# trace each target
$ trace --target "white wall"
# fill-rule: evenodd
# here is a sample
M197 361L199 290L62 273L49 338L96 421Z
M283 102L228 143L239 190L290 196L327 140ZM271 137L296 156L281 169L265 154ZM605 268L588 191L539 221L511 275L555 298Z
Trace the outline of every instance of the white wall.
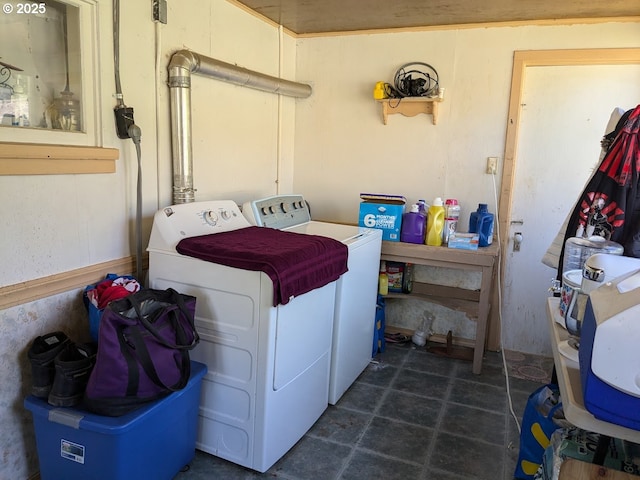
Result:
M22 176L0 176L0 196L3 206L0 216L0 288L135 254L134 230L137 164L133 142L116 138L113 113L115 98L111 0L98 0L100 75L87 80L99 89L102 146L121 149L115 174ZM295 41L275 28L222 0L206 2L169 2L168 25L155 25L151 18L151 0L134 2L121 0L120 71L125 104L134 108L135 122L142 128L144 244L145 248L153 214L159 207L172 203L172 177L167 76L167 65L172 54L184 48L262 73L295 80ZM286 98L279 102L277 96L193 76L193 140L196 199L232 199L239 202L276 193L279 186L289 192L292 188L295 99ZM0 416L4 432L12 432L0 438L0 478L26 478L38 470L31 417L21 405L30 388L30 367L25 357L32 338L61 328L77 341L87 340L85 312L80 301L81 290L2 310L0 314L0 382L2 387ZM15 129L0 128L0 141L16 141ZM43 132L34 141L48 141L51 132Z
M293 122L296 99L283 97L279 104L279 96L224 83L194 74L192 78L194 183L196 200L217 199L230 199L240 203L250 199L275 194L279 184L289 192L292 184L293 146ZM161 64L165 66L174 52L184 47L207 56L269 75L293 80L295 76L295 42L290 36L282 35L278 30L224 1L214 1L200 14L201 6L190 8L176 2L170 2L169 15L169 27L162 30L163 60ZM161 156L159 160L159 178L160 206L171 203L171 172L167 89L162 89L159 108L162 115L159 136ZM164 82L166 70L161 73Z
M484 173L488 156L500 156L499 170L502 170L513 54L517 50L638 47L640 43L640 23L613 23L609 24L546 27L491 28L298 39L297 79L312 81L315 92L308 102L299 103L296 116L296 153L294 191L303 192L310 201L316 219L357 224L360 192L374 192L404 195L411 204L421 197L430 202L437 196L457 198L461 204L460 231L467 231L469 215L481 203L488 203L491 212L497 212L493 179ZM398 115L389 116L387 126L382 123L380 106L373 100L372 91L376 81L392 82L397 68L413 60L428 63L436 69L445 94L437 125L432 124L431 117L423 114L409 118ZM436 316L430 331L444 335L451 329L454 336L470 339L475 338L475 322L458 312L421 301L387 301L387 324L415 330L430 313ZM530 342L530 336L546 338L543 332L531 332L532 324L520 315L503 321L508 348L525 352L551 355L548 342ZM420 267L416 273L430 283L457 284L458 280L450 272ZM562 98L547 115L570 109L575 99ZM523 303L523 298L513 298L513 304ZM598 137L579 140L599 142ZM500 188L500 175L496 179L496 190ZM531 198L527 203L533 206L537 199ZM545 168L552 170L556 166L549 164ZM600 86L607 88L604 79Z
M437 196L458 198L462 205L461 218L466 219L479 202L493 204L493 188L490 176L484 174L487 156L503 156L513 56L515 50L544 49L637 47L640 43L640 24L618 23L612 24L544 27L492 28L299 39L297 51L297 78L314 84L314 94L307 102L299 102L296 117L296 155L294 189L305 194L315 208L315 214L320 218L350 223L357 222L359 192L404 194L410 203L422 197L430 201ZM432 125L431 118L424 115L408 118L398 115L390 116L386 126L382 123L380 107L372 98L375 81L392 82L398 66L411 61L427 62L438 70L441 86L445 87L445 99L441 105L438 125Z
M493 189L481 175L486 155L502 155L513 50L528 48L573 48L638 46L639 24L536 28L530 27L374 35L294 40L223 0L204 2L169 2L168 25L157 26L151 21L151 2L122 1L121 74L126 104L134 107L136 123L142 128L145 238L155 209L171 202L171 156L166 66L173 52L185 48L260 72L312 84L315 93L307 100L282 99L281 103L272 95L194 77L192 99L194 106L194 162L196 199L228 198L239 202L278 192L303 192L312 203L317 218L355 223L360 190L403 193L410 199L440 195L460 198L464 217L477 202L490 198ZM134 250L136 159L132 143L116 138L113 123L114 90L110 0L99 0L99 48L101 67L99 78L92 79L99 90L103 145L121 149L115 175L0 176L0 198L5 206L0 213L0 287L131 255ZM1 438L0 478L25 478L36 471L31 424L21 405L29 389L26 353L32 337L63 327L79 337L79 325L85 322L77 291L0 311L0 373L3 431L14 432ZM426 61L436 67L447 90L439 125L433 127L430 118L391 116L387 127L382 125L379 108L370 95L376 80L390 80L399 64L414 60ZM12 134L0 129L0 141L12 141Z

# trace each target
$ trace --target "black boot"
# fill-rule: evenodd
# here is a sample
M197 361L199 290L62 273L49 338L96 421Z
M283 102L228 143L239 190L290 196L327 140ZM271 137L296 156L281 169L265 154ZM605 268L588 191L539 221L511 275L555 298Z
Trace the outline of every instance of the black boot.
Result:
M48 403L54 406L63 407L67 407L77 405L81 400L85 391L88 380L96 359L96 347L91 344L81 344L69 343L55 359L55 375L54 382L48 397Z
M69 339L65 333L59 331L40 336L34 339L28 353L28 357L31 363L32 379L32 386L31 391L34 396L42 398L47 398L53 384L55 370L54 365L54 359L64 348L69 343Z

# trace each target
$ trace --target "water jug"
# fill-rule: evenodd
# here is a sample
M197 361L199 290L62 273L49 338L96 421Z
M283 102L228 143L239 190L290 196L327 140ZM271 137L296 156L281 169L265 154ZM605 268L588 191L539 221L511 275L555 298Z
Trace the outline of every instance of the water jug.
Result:
M444 237L443 239L444 243L448 243L450 235L457 231L457 225L459 218L460 210L460 206L456 199L447 199L445 202L445 216Z
M488 208L487 204L479 204L477 210L470 215L469 228L469 233L479 233L479 247L485 247L491 244L493 239L494 221L494 215L488 212Z
M428 211L427 223L426 244L433 246L438 246L442 245L445 210L443 204L442 198L437 197Z
M585 262L591 255L598 253L603 253L617 255L623 255L624 248L621 244L611 241L599 236L593 236L588 238L576 237L571 237L566 240L565 245L562 270L563 274L568 271L577 270L581 272Z
M401 242L421 244L424 243L425 236L426 220L425 216L419 212L419 204L412 204L410 212L403 214L400 240Z

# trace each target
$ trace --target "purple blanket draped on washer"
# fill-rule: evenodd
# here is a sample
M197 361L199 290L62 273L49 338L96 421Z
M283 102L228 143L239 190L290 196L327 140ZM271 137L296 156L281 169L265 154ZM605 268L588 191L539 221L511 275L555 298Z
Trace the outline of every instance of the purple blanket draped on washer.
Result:
M342 243L330 238L314 235L301 234L264 227L251 226L237 230L182 239L176 247L178 253L211 262L241 269L264 272L272 279L274 287L274 306L288 303L292 297L298 296L336 280L347 271L348 247Z

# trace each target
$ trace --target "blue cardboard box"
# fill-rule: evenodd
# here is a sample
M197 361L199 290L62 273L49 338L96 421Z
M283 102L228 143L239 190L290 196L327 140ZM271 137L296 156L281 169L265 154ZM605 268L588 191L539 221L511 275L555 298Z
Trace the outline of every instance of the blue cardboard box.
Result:
M454 232L450 234L448 242L448 248L460 249L469 250L478 250L479 244L479 234L475 233L464 233Z
M198 362L191 362L191 377L186 387L162 399L120 417L109 417L97 415L75 408L60 408L49 405L46 400L30 396L24 400L25 407L32 412L34 422L41 480L121 480L141 478L172 480L184 466L191 462L195 454L201 384L207 369L206 365Z
M360 193L361 200L359 212L359 226L363 227L381 229L383 232L382 240L400 242L400 234L403 214L406 201L404 197L396 195L374 194Z

